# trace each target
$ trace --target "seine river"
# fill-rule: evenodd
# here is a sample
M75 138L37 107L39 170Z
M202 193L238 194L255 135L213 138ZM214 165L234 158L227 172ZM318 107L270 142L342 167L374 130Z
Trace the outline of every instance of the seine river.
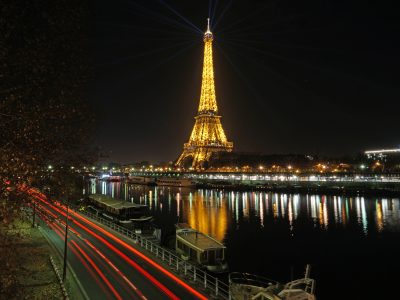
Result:
M165 236L174 232L174 223L183 222L223 242L228 247L227 256L230 270L257 274L276 280L284 282L303 275L304 267L309 262L312 266L311 276L317 280L317 299L385 299L400 293L396 291L400 272L400 200L390 198L329 196L313 194L292 194L261 192L232 192L217 190L183 189L163 187L151 187L119 183L93 182L89 187L89 193L104 193L116 198L148 205L157 225L161 227Z

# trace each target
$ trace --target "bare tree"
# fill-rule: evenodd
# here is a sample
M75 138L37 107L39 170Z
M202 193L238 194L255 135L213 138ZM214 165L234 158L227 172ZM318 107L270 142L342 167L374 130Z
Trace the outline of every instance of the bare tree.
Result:
M47 185L54 194L63 198L72 197L79 181L74 170L91 163L95 155L90 146L90 135L93 124L93 118L87 103L87 84L90 76L87 49L87 2L79 0L36 1L24 0L4 0L0 8L0 221L0 266L12 264L13 249L12 244L14 237L7 234L14 218L19 215L21 204L28 200L18 188L23 184L41 188ZM5 274L0 274L0 293L11 293L15 287L15 279L12 271Z

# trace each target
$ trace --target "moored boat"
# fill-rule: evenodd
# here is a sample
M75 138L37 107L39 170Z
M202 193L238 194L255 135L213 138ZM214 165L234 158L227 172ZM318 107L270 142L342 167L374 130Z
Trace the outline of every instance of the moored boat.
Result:
M158 186L165 186L184 187L195 187L196 185L196 183L192 180L188 178L177 178L163 177L159 177L161 178L157 178L155 182Z
M176 250L182 259L190 260L211 272L218 273L228 272L228 265L225 259L225 254L226 248L222 243L207 235L189 227L187 224L181 223L176 225Z
M244 273L229 273L229 283L230 295L232 300L247 299L282 300L316 300L315 291L315 280L310 278L310 266L307 265L304 278L301 278L284 284L255 275Z
M128 180L127 178L128 183L136 184L149 185L154 185L155 183L155 178L151 177L141 176L128 176Z
M153 216L146 216L144 215L136 218L132 218L128 219L132 222L136 222L139 223L148 222L152 221L154 219Z
M101 178L104 180L110 182L119 182L123 180L123 176L117 175L112 175L107 177Z
M88 197L89 202L96 207L89 205L88 207L95 211L98 216L99 212L102 216L110 220L112 220L122 224L128 224L140 219L147 220L152 217L147 216L148 210L147 205L138 204L121 200L118 200L105 195L97 194L93 194Z

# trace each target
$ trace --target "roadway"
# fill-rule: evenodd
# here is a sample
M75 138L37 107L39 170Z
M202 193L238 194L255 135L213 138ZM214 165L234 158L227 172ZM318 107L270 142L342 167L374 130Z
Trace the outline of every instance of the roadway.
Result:
M145 256L123 237L116 233L111 233L110 230L74 211L69 210L68 261L90 299L207 299L207 297L200 293L184 282L175 275L152 259ZM64 238L66 215L66 207L56 202L50 202L41 194L32 189L28 191L36 201L36 206L39 217L52 229L46 233L53 244L61 254L64 250Z

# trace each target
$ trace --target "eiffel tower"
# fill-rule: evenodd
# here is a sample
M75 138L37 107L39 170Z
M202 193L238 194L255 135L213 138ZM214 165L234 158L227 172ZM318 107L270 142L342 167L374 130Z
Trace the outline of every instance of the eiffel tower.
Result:
M184 148L182 153L175 164L178 166L190 166L195 169L201 169L205 162L209 160L213 152L225 151L230 152L233 148L233 142L228 142L221 123L216 100L213 65L212 48L213 35L210 29L209 18L206 32L203 39L205 44L204 53L201 93L197 116L195 118L195 123L188 142L184 144Z

